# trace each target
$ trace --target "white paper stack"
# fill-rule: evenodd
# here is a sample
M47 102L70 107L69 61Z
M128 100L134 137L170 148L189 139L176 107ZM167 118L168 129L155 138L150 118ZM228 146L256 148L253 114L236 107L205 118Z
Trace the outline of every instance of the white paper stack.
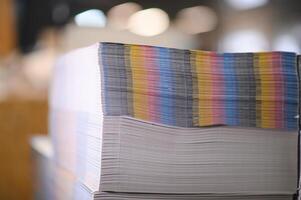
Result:
M50 200L57 199L57 200L74 199L75 197L75 183L76 183L74 175L69 172L63 168L58 166L53 160L53 147L50 138L46 136L35 136L31 138L31 142L32 156L34 163L34 173L35 181L34 188L35 196L34 194L35 199L40 200Z
M297 169L297 134L293 132L270 130L222 127L190 129L157 125L126 118L119 120L114 117L110 119L105 117L103 127L103 139L101 189L107 191L153 193L237 193L260 194L295 193Z
M178 199L199 200L197 199L210 200L228 199L230 200L241 199L260 200L258 199L271 200L287 200L291 199L291 195L247 195L243 196L239 195L221 194L220 195L204 194L153 194L129 193L93 192L86 186L82 182L78 181L74 175L64 168L53 162L53 148L50 139L44 136L34 136L31 141L32 153L35 166L34 174L35 180L35 199L48 200L56 199L60 200L73 199L81 200L96 199L113 200L118 199L122 200L137 199L144 199L148 200L159 199L168 199L166 200Z
M50 130L54 152L53 160L55 168L61 169L67 173L57 173L52 177L62 184L59 188L73 188L69 198L74 199L169 199L201 199L208 200L229 199L280 200L291 199L297 188L297 155L298 131L294 129L272 129L253 127L231 126L189 127L174 126L142 120L128 116L111 116L106 114L103 108L111 102L103 101L103 77L99 60L101 52L100 43L89 47L73 51L60 59L54 71L50 100ZM69 174L73 177L73 181L63 181L64 174ZM71 189L62 189L62 193Z

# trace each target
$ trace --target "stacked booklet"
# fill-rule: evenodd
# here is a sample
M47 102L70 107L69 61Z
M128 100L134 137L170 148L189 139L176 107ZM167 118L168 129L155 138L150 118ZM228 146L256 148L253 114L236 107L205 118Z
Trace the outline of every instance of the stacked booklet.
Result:
M68 186L63 186L64 181L58 181L62 188L71 188L71 199L224 199L291 199L296 192L298 179L299 83L296 54L284 52L246 53L225 53L185 50L157 47L108 43L101 43L74 51L62 57L55 66L50 97L50 130L54 153L52 160L55 169L59 169L72 177L72 181L65 181ZM52 179L61 179L64 175L54 175Z
M285 129L297 129L296 121L298 102L298 80L296 62L296 54L281 52L255 53L223 53L182 50L166 48L134 45L113 44L103 43L99 48L99 61L102 79L102 99L105 115L114 116L126 115L145 120L170 125L185 127L199 127L222 124L221 125L248 127Z

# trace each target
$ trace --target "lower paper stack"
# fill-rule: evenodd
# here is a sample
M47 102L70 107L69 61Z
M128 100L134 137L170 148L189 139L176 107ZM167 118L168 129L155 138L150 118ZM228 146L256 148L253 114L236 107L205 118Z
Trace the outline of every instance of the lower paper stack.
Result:
M54 182L55 190L55 199L97 199L112 200L119 199L123 200L146 199L190 199L217 200L221 199L278 200L292 199L297 190L298 162L298 131L295 118L289 115L284 116L285 108L274 111L284 117L278 117L274 124L267 128L252 122L244 119L245 126L241 124L209 124L203 127L201 123L182 126L177 125L158 120L150 120L134 115L109 115L107 107L114 110L123 109L127 110L130 104L128 98L126 103L127 108L122 107L123 101L113 98L105 98L108 94L103 86L104 80L102 69L100 65L101 51L106 44L98 44L74 51L63 57L55 69L50 97L50 124L51 142L53 146L53 155L49 156L44 155L35 147L39 169L47 171L53 175L39 177L48 180L44 182ZM291 115L296 116L298 105L293 97L298 96L292 88L289 99L282 98L292 111ZM182 116L178 112L179 119L184 120L189 118L190 122L194 121L194 116ZM270 110L266 116L261 118L265 122L270 122L271 116ZM144 100L149 100L147 106L157 105L146 95ZM115 50L109 52L119 58L120 51ZM294 82L296 77L292 75L290 81ZM112 88L115 92L123 86ZM189 106L185 105L185 114ZM117 101L120 107L114 106ZM121 61L118 65L124 65ZM252 108L252 104L246 103ZM48 170L45 166L51 166ZM114 46L119 44L109 44Z
M152 194L130 193L106 192L93 192L84 184L80 181L70 172L53 161L53 148L50 139L44 136L35 136L31 141L32 153L35 165L35 199L51 200L56 199L60 200L73 199L80 200L97 199L112 200L121 199L119 200L140 199L152 200L159 199L165 199L169 200L176 199L183 200L181 199L196 200L200 199L207 200L218 200L222 199L229 200L238 200L242 199L259 200L291 200L293 196L284 194L256 195L222 194L201 194Z

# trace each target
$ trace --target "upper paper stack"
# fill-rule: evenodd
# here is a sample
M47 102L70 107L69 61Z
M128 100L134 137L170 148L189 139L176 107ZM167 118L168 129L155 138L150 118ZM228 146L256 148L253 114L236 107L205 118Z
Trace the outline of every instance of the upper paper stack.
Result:
M221 53L201 51L194 51L157 47L108 43L100 43L89 47L73 51L60 59L57 64L54 73L50 98L50 130L54 147L54 159L57 165L74 174L82 189L79 193L92 193L85 198L104 199L238 199L290 199L297 189L299 84L296 54L284 52L248 53Z

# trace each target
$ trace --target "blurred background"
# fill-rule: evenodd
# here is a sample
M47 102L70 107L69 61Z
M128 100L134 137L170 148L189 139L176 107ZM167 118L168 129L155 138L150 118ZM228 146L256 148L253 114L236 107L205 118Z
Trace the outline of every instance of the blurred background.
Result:
M30 137L34 134L47 134L47 100L48 88L53 64L58 56L73 49L89 45L99 41L103 41L144 44L180 48L235 52L262 51L280 50L301 53L301 1L295 0L286 1L280 0L197 0L160 0L123 1L119 0L0 0L0 163L0 199L32 199L34 179L29 143Z

